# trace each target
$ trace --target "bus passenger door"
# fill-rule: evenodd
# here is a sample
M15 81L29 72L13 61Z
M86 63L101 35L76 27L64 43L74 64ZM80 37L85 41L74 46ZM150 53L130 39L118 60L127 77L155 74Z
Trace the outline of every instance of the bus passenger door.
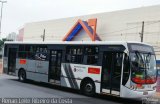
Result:
M50 53L50 57L49 61L50 59L49 64L49 82L54 83L58 83L56 84L60 83L61 69L62 54L62 51L58 50L51 50Z
M102 68L103 66L102 73L102 85L101 83L102 92L105 93L116 95L120 95L120 91L121 77L122 63L123 57L123 53L121 52L105 52L103 55L103 64Z
M9 52L8 56L9 54L8 59L8 74L15 74L16 66L16 55L17 49L15 48L9 48Z

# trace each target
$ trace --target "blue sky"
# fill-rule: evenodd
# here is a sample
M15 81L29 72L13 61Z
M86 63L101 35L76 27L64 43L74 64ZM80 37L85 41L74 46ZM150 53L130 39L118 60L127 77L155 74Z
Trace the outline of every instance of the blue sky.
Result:
M8 3L4 4L3 12L2 29L2 34L4 34L6 35L11 32L18 32L19 29L26 23L36 21L40 21L53 19L69 17L78 16L83 15L96 13L113 11L127 9L141 7L155 5L160 5L160 0L7 0L7 2Z

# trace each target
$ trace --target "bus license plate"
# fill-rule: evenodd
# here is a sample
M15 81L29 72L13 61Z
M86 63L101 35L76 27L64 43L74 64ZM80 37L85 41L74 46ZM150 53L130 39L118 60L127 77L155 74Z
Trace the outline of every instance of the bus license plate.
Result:
M143 92L143 95L148 95L148 92Z

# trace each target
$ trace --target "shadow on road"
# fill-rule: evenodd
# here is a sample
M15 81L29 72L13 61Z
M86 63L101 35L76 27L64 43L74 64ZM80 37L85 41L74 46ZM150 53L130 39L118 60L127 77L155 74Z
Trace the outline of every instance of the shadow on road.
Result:
M38 86L48 88L57 90L67 92L76 94L81 95L82 95L79 90L72 89L70 88L62 87L55 85L45 83L32 81L33 80L27 80L25 83ZM129 104L142 104L142 102L140 101L130 99L126 99L113 96L107 95L103 95L97 94L93 97L90 98L94 98L95 100L95 98L101 100L99 99L104 100L106 100L111 101L116 103ZM14 81L18 81L19 82L17 79L8 79ZM24 83L23 81L22 83Z

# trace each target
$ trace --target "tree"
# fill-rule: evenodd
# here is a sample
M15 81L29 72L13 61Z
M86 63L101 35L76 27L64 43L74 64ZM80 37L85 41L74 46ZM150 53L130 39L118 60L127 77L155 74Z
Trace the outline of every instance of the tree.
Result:
M0 40L0 52L2 50L4 46L4 42L9 40L5 39L7 38L2 38L4 39Z

